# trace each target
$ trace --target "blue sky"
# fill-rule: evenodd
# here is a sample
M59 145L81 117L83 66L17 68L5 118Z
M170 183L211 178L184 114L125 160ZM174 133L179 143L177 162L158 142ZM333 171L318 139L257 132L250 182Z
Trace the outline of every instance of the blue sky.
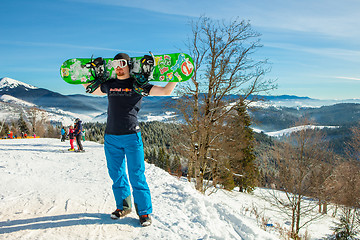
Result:
M209 0L190 1L136 0L129 1L111 0L35 0L31 1L19 0L16 1L4 1L0 9L0 77L8 77L64 94L84 93L82 86L70 85L63 82L59 74L59 69L63 61L70 58L95 56L112 57L119 52L126 52L133 56L143 55L150 50L156 54L177 52L181 49L186 50L184 43L191 33L189 21L203 15L216 19L228 20L237 17L250 21L253 29L260 33L263 46L256 54L260 58L268 58L272 69L268 77L277 79L278 89L272 92L273 95L288 94L323 99L337 99L360 98L360 15L360 0L319 0L315 1L307 0L298 1L290 0L225 0L221 1Z

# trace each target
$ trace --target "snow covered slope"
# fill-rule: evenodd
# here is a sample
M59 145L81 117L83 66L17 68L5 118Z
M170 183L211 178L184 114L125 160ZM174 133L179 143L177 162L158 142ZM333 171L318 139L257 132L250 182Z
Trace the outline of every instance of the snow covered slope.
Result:
M16 104L21 106L32 107L36 107L36 105L20 99L18 99L12 96L4 94L5 95L0 96L0 101L9 103Z
M255 219L242 215L238 207L234 208L224 203L224 196L218 199L205 196L193 189L192 185L185 181L171 176L164 171L150 164L146 164L146 175L152 192L153 208L153 225L146 228L140 227L137 216L134 212L124 219L112 220L109 215L114 209L115 203L112 195L111 184L106 167L103 145L91 142L84 142L86 153L67 152L68 142L62 143L57 139L21 139L17 140L0 140L0 239L158 239L263 239L278 239L278 235L272 235L260 229L257 225Z

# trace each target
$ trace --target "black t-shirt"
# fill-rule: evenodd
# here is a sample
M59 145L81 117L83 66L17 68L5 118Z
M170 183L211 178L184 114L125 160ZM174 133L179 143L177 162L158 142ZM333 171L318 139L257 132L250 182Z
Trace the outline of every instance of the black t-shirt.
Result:
M105 82L101 84L101 90L103 93L107 93L108 99L108 111L107 124L105 132L107 134L116 135L120 135L131 134L139 132L140 130L137 117L139 111L141 107L142 96L134 91L133 86L134 78L129 78L124 80L112 79ZM150 92L153 85L149 83L143 86L143 87L146 92Z

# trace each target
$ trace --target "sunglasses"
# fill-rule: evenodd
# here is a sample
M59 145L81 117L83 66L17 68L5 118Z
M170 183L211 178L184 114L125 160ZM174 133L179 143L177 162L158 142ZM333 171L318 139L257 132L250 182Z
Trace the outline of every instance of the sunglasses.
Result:
M115 69L118 67L123 68L127 66L128 65L127 60L123 59L119 59L121 60L114 60L112 61L112 65L114 68Z

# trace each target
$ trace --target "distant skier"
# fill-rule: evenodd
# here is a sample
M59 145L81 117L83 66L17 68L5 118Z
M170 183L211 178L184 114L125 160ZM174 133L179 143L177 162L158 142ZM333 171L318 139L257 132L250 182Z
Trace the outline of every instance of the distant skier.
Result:
M153 85L130 76L130 57L124 53L119 53L114 57L113 64L117 77L104 82L92 93L98 95L107 95L108 99L108 114L107 123L104 140L104 146L108 170L110 177L113 181L112 187L116 203L117 209L111 214L111 218L116 219L123 217L131 212L131 196L129 179L132 187L135 206L142 227L151 225L151 221L152 205L150 191L145 176L144 150L137 116L141 106L142 97L147 95L160 96L170 95L176 85L176 82L169 82L164 87ZM154 59L150 56L144 56L141 62L147 69L151 70L154 65ZM150 71L144 76L148 80ZM129 180L126 171L126 165L128 170ZM89 84L84 84L85 89ZM125 163L126 158L127 164Z
M66 131L64 127L62 127L61 132L61 142L65 142L66 136Z
M67 150L71 151L75 151L74 144L74 137L75 139L74 132L74 127L71 125L69 129L69 133L68 134L70 141L70 149Z
M75 127L74 132L76 140L77 145L78 147L78 151L84 151L81 141L82 131L82 122L78 117L75 121Z

